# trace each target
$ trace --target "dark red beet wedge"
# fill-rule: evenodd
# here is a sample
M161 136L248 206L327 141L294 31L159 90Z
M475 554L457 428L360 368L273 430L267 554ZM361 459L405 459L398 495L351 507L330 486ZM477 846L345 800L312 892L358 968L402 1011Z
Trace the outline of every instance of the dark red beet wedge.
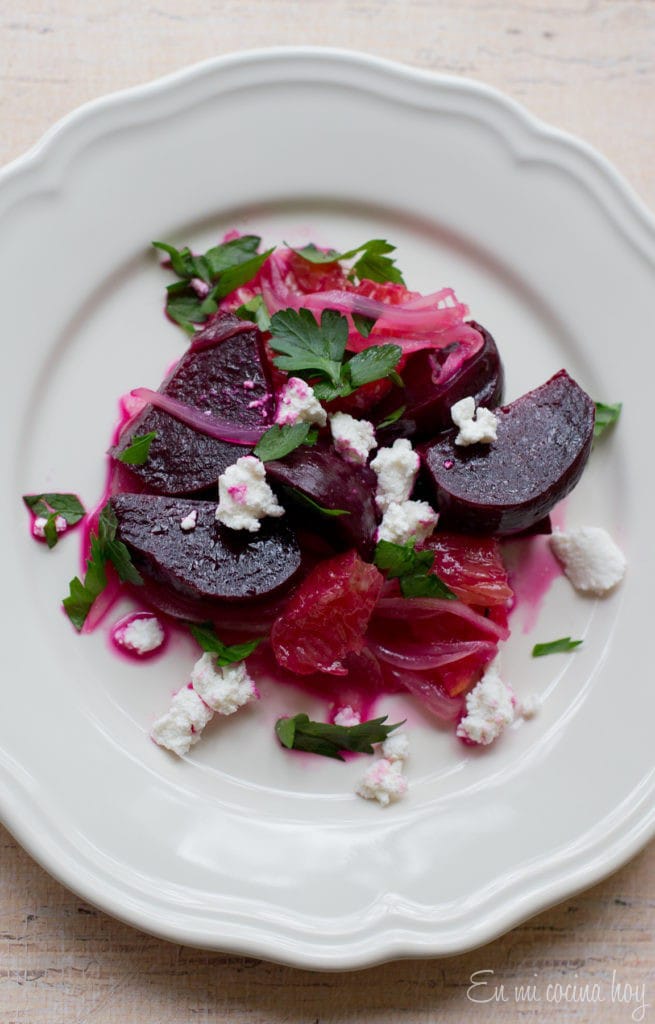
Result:
M289 489L288 497L298 502L303 521L310 524L320 533L336 539L343 545L356 548L364 558L371 558L374 548L377 523L374 497L378 480L369 466L355 466L345 461L327 442L320 442L313 446L302 445L282 460L269 462L265 465L269 481ZM338 509L348 514L342 515L324 515L301 501L303 497L325 509Z
M247 427L270 426L274 412L273 390L268 373L261 334L256 328L230 336L212 346L212 338L224 336L229 320L243 327L243 322L231 314L219 313L194 339L194 344L206 342L209 347L187 352L159 390L165 394L194 408L211 412L215 417ZM125 433L111 453L114 459L128 446L134 436L155 432L146 463L128 467L148 491L168 495L191 494L216 485L219 475L239 458L249 452L250 448L218 440L199 433L162 410L148 406Z
M422 458L441 512L440 525L460 531L504 535L528 530L546 516L558 501L570 492L580 478L591 449L595 414L594 402L565 371L561 370L542 386L498 410L498 440L491 444L476 444L465 448L454 444L457 430L452 430L436 443L423 447Z
M146 578L174 589L177 593L196 600L241 601L272 595L290 581L300 566L300 551L293 531L277 519L263 520L257 533L230 530L215 521L216 503L142 494L122 494L111 498L111 504L119 521L118 536L127 546L138 569ZM179 524L194 508L197 512L197 526L186 533Z
M400 406L406 406L402 417L389 428L389 436L432 437L437 433L452 426L450 407L463 397L474 396L478 406L495 407L503 400L504 372L496 344L491 334L481 324L471 321L469 325L481 334L484 342L482 348L474 355L464 360L454 373L444 374L443 365L457 344L441 349L423 349L409 356L401 373L405 388L395 387L375 409L375 420L379 423Z

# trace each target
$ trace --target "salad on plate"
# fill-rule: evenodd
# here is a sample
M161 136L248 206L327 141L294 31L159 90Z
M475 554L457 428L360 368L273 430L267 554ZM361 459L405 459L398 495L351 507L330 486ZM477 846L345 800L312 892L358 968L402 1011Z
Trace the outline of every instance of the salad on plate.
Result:
M156 392L139 386L121 399L121 418L109 451L106 493L90 513L74 494L26 494L33 536L50 547L81 523L84 571L72 580L62 606L75 629L86 633L106 622L119 595L129 592L138 609L110 626L115 648L135 660L157 657L177 631L192 633L200 657L151 728L152 740L180 757L196 744L213 716L231 715L258 697L258 679L273 679L298 688L298 711L278 719L270 739L285 748L341 760L365 753L370 758L356 793L386 806L406 793L409 731L375 711L384 694L406 693L468 745L488 746L515 720L536 712L536 700L515 693L500 664L500 647L509 640L516 598L503 552L508 542L548 534L556 561L578 591L601 597L621 582L626 560L607 532L593 525L554 530L550 514L582 477L595 438L617 420L621 406L597 403L563 368L526 394L504 405L504 369L495 339L448 287L426 295L409 290L387 240L375 239L344 252L317 246L261 248L261 238L232 231L204 254L155 241L174 280L167 286L166 315L188 335L188 346ZM533 656L573 652L582 640L562 636L534 645ZM302 710L302 691L325 698L325 721L313 721Z

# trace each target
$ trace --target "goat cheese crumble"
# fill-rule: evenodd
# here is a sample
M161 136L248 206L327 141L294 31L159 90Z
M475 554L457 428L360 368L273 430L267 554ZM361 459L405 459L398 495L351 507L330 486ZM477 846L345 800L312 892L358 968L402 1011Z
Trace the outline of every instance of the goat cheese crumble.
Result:
M381 756L391 762L403 762L409 757L409 738L406 733L398 732L394 732L388 736L381 746Z
M213 711L223 715L231 715L259 695L243 661L220 667L215 665L215 656L206 652L195 664L191 674L191 681L196 692Z
M45 538L45 528L47 524L47 518L42 516L35 518L32 529L34 537ZM58 535L66 531L67 527L67 521L63 516L57 515L55 519L55 528Z
M353 709L349 704L339 709L339 710L335 715L333 721L335 725L347 727L358 725L361 723L361 715Z
M402 545L408 542L411 538L415 538L417 543L422 541L432 534L438 519L438 515L427 502L420 501L405 501L401 503L392 502L386 509L376 534L377 541L384 540L396 544Z
M186 754L200 739L203 729L213 716L213 712L203 701L189 684L178 691L172 699L168 711L154 722L151 732L151 737L157 744L170 750L179 756Z
M375 800L382 806L386 806L404 796L408 787L407 781L402 772L403 764L402 760L392 760L382 757L371 764L364 774L356 790L357 795L369 800Z
M455 441L455 445L466 446L478 443L490 443L497 440L497 418L491 410L481 407L476 408L474 398L470 396L462 399L452 406L450 412L453 423L460 429Z
M500 677L496 663L492 661L480 681L466 697L466 715L461 719L456 731L457 736L470 742L482 745L487 745L493 742L505 728L514 721L516 710L516 699L510 687L506 685Z
M346 461L356 465L364 465L367 461L370 452L376 448L377 444L373 425L368 420L358 420L346 413L336 412L330 418L330 427L335 449Z
M260 529L260 520L268 516L279 517L283 515L284 511L267 482L264 464L254 456L245 456L238 459L236 463L228 467L219 478L219 502L215 515L215 519L231 529L255 532Z
M601 527L584 526L565 531L555 531L550 538L550 545L555 555L562 565L566 575L576 589L584 593L602 596L614 588L623 578L626 567L626 558L607 532Z
M392 503L401 504L409 499L418 473L420 461L409 440L405 438L400 438L390 447L380 449L377 455L370 464L377 476L376 504L379 510L384 513Z
M119 628L114 634L116 642L121 646L139 655L149 653L161 647L165 639L165 634L161 622L154 616L150 615L131 618L123 628Z
M327 414L315 396L312 387L303 380L296 377L289 377L279 394L275 419L275 423L281 426L302 423L316 424L322 427L327 424Z
M180 521L180 528L185 532L189 532L194 530L197 524L198 510L194 509Z

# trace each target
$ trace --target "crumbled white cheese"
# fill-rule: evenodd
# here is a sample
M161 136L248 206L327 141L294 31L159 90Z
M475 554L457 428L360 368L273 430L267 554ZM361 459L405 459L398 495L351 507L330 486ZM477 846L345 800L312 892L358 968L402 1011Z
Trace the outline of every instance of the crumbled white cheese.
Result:
M48 521L46 517L37 517L33 523L33 532L34 536L41 538L45 537L45 528ZM65 518L58 514L55 519L55 527L57 534L65 532L67 528L67 523Z
M408 439L400 438L391 447L380 449L374 460L370 464L378 479L376 495L376 503L380 511L384 512L393 503L400 504L408 500L414 485L420 464L419 456L412 448L411 443Z
M364 774L356 790L357 795L370 800L377 800L382 807L401 798L406 792L408 787L406 778L402 775L403 762L399 760L392 761L386 758L379 758L371 764Z
M264 464L254 456L245 456L238 459L236 463L228 467L219 478L219 502L215 516L216 520L233 529L254 532L260 530L260 520L267 516L278 517L283 515L284 511L267 482Z
M212 710L222 715L231 715L258 696L254 682L250 676L243 661L217 668L214 655L206 652L195 664L191 674L191 680L196 692Z
M377 447L374 426L368 420L358 420L346 413L336 412L330 418L330 427L335 449L347 461L357 465L364 465L371 451Z
M349 727L361 724L361 717L359 713L353 709L349 704L339 709L339 710L335 715L333 721L335 725Z
M275 423L281 426L299 423L307 423L325 426L327 421L327 414L315 396L312 387L303 380L296 377L290 377L285 384L279 394L275 419Z
M438 515L427 502L420 501L405 501L399 504L393 502L387 507L377 531L376 537L377 541L384 540L401 545L408 542L413 537L419 543L431 535L438 520Z
M456 731L457 736L482 745L488 745L500 735L504 728L514 721L515 715L516 699L511 689L500 678L496 662L492 662L480 681L466 697L466 715L461 720Z
M164 630L159 620L153 615L132 617L123 629L119 628L114 635L117 642L122 646L140 655L151 652L161 647L165 638Z
M397 761L402 762L408 758L409 754L409 736L405 733L394 732L388 736L381 746L381 756L391 762Z
M158 744L181 756L187 753L190 748L199 741L203 729L213 716L213 712L189 685L175 693L167 712L154 723L151 732L151 738Z
M453 405L450 411L453 422L460 430L455 440L455 444L461 446L467 446L478 443L490 443L497 440L497 418L491 410L481 407L476 408L474 398L470 396L462 399Z
M528 696L518 703L515 712L525 719L529 719L535 716L538 712L541 706L541 702L539 697L533 694Z
M626 558L604 528L586 526L564 531L555 531L550 538L550 545L555 555L562 564L566 575L576 589L582 592L602 596L618 584L623 578L626 567Z
M198 510L193 508L180 522L180 528L185 532L189 532L194 530L197 524Z

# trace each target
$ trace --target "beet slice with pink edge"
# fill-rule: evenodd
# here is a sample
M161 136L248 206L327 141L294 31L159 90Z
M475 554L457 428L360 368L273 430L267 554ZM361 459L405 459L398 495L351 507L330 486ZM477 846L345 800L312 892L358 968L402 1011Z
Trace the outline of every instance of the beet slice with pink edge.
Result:
M195 600L244 601L270 596L288 584L300 567L301 555L293 529L278 519L264 519L258 532L234 531L215 521L216 502L142 494L122 494L113 497L110 502L118 521L118 537L128 548L135 565L147 581L170 586L176 593ZM192 510L197 512L195 529L184 531L180 524Z
M257 328L228 313L219 313L192 339L192 345L159 389L161 393L196 410L243 427L265 428L271 425L275 410L274 395L262 337ZM145 463L127 467L147 491L167 495L193 494L216 486L220 474L240 457L250 452L253 448L213 438L180 421L164 410L148 405L128 427L110 454L114 459L129 446L135 436L155 432Z
M367 466L353 465L342 458L328 442L320 441L314 446L302 445L283 459L267 462L266 471L270 482L285 489L285 505L289 506L290 500L296 502L305 524L309 524L321 534L334 540L342 546L353 547L365 558L371 558L374 550L377 525L377 512L375 502L377 479L374 472ZM321 513L310 505L303 503L303 498L325 509L337 509L347 514L330 516Z
M426 348L411 354L402 370L403 387L395 386L375 409L375 421L381 422L400 407L405 407L402 416L384 431L383 438L401 436L427 438L452 426L450 407L463 397L474 396L477 405L491 408L497 406L502 400L504 384L504 372L497 346L491 334L479 323L470 320L466 326L478 332L483 340L481 347L470 356L466 356L466 348L460 355L457 341L445 348Z
M486 534L509 535L530 529L552 510L576 485L584 469L591 449L595 416L594 402L565 370L561 370L544 384L496 411L498 422L496 442L465 447L454 444L458 430L451 430L434 443L422 446L422 461L440 512L440 525L454 530Z

